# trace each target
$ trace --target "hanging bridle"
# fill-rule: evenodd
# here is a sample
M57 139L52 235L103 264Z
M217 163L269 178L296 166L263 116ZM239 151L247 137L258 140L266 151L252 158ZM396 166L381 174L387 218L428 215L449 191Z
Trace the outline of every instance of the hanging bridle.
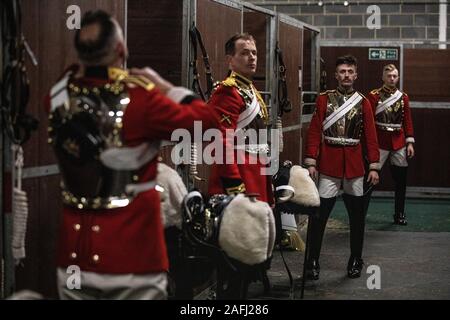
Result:
M282 51L277 41L276 45L275 52L278 62L278 71L279 75L278 82L278 101L279 105L278 114L280 117L285 113L292 111L292 105L288 97L288 93L286 79L286 67L283 58Z
M189 31L190 38L193 50L192 59L190 63L192 68L193 76L192 88L194 92L198 94L205 101L207 101L212 93L214 81L211 70L208 54L204 45L203 40L201 34L194 23ZM206 84L207 86L206 91L203 91L200 81L200 75L198 70L197 53L197 49L198 45L200 47L202 54L203 61L205 68Z
M38 124L38 120L26 113L26 109L29 99L29 82L26 70L25 59L25 52L27 52L33 64L37 66L37 62L22 33L21 26L21 12L20 1L10 0L2 3L3 8L2 13L2 42L4 46L3 52L8 58L5 63L6 66L3 73L1 90L2 102L1 109L4 122L2 126L5 128L5 132L14 144L22 145L29 139L32 131L37 129Z

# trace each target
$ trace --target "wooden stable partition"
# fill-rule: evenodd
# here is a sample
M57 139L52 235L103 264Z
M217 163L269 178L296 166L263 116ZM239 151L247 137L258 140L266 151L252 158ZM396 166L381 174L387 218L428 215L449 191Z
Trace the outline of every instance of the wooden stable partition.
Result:
M280 48L283 54L283 59L286 66L286 80L288 93L288 97L292 105L292 111L284 114L282 118L283 126L284 149L280 156L281 162L285 160L290 160L295 164L301 164L303 155L304 143L307 129L311 117L310 113L304 114L304 102L302 99L302 93L313 94L317 94L318 89L319 59L319 51L318 44L319 30L302 22L280 14L278 18L277 40Z
M303 29L303 47L302 54L303 52L302 64L301 105L301 143L300 147L301 157L301 161L304 158L307 134L312 116L315 109L315 102L320 90L320 58L319 35L319 30L306 25Z
M408 185L416 187L417 191L430 191L434 189L441 193L450 194L450 171L447 166L450 161L450 149L447 141L450 136L450 83L449 79L450 69L450 50L428 49L405 49L404 56L404 89L408 94L411 101L413 122L416 142L415 146L416 152L415 158L410 161L410 167L408 175Z
M280 161L290 160L295 164L301 163L300 152L301 122L300 124L301 114L300 95L301 85L299 77L302 65L302 47L303 31L300 25L294 20L286 16L280 16L278 23L278 42L283 54L283 59L286 66L286 77L288 97L292 105L292 111L284 114L282 119L283 125L283 139L284 149L280 156Z
M268 21L271 18L265 14L266 13L254 11L246 8L243 14L243 31L252 35L255 40L257 47L258 62L255 76L259 79L266 77L266 68L265 57L268 52L266 44L267 41ZM253 81L259 90L265 91L265 79L261 80Z
M128 67L142 67L149 66L156 70L161 76L170 81L176 85L182 85L183 62L182 58L184 54L183 31L183 1L163 1L133 0L127 2L127 41L129 52Z
M445 102L450 103L450 50L428 49L405 49L404 58L404 88L413 101L430 102Z
M190 25L195 24L200 32L206 49L209 56L212 74L215 81L220 81L224 79L228 72L228 67L225 57L225 44L227 40L237 33L241 33L243 28L242 24L243 6L239 3L229 1L197 0L191 7L191 16ZM199 188L202 192L206 193L208 188L208 180L210 173L210 166L201 163L197 165L198 172L198 176L204 180L194 181L192 187ZM198 49L197 55L197 59L199 66L200 79L202 88L206 89L206 84L205 71L200 49ZM189 70L189 83L192 83L192 70Z

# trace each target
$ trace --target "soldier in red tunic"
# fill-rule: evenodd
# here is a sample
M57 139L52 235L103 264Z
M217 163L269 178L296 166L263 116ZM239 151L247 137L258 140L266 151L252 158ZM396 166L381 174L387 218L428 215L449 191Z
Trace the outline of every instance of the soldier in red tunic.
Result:
M267 141L259 141L259 135L262 131L266 131L269 118L268 111L263 99L251 80L256 71L257 63L257 50L254 38L247 34L237 34L227 41L225 48L226 56L230 71L229 76L218 85L208 103L217 113L220 119L220 127L223 137L224 155L222 163L215 163L211 168L208 191L209 195L224 193L228 194L241 193L257 194L257 199L273 205L273 198L271 176L266 173L269 148ZM248 279L238 279L240 275L233 275L231 281L231 287L223 298L244 298L246 293L239 293L239 287ZM268 290L268 280L266 275L263 271L263 280ZM244 138L253 136L249 133L255 133L256 139ZM250 233L253 226L248 226ZM236 137L243 137L243 139L236 139ZM262 269L256 269L257 273Z
M378 140L380 151L380 162L381 168L389 156L391 167L391 173L395 183L395 204L394 223L401 225L407 224L404 208L405 204L406 182L408 163L407 158L412 158L414 155L414 143L415 143L411 113L409 105L409 99L406 93L399 91L396 86L399 80L399 75L398 70L394 64L388 64L383 69L383 75L382 79L384 84L381 88L372 90L369 94L368 98L372 106L375 119Z
M251 131L258 133L266 129L269 116L266 105L260 94L253 84L251 79L256 71L257 57L257 51L255 42L252 36L244 34L231 38L226 45L226 53L230 70L229 76L219 84L210 99L208 104L215 109L220 117L220 128L224 138L223 143L225 147L224 154L233 154L233 159L224 157L224 163L212 165L209 183L209 194L226 193L235 193L244 192L258 194L258 199L273 204L273 199L271 183L271 177L262 173L266 165L261 162L262 157L266 157L270 148L266 141L246 141L241 145L232 137L226 137L226 132L239 134Z
M121 68L128 54L121 29L116 21L103 11L87 12L81 21L81 29L76 31L75 44L79 58L83 66L82 73L75 68L69 69L51 90L47 103L49 110L49 142L53 145L62 175L63 215L58 246L58 286L61 299L166 299L168 261L160 210L160 201L155 182L157 171L157 157L160 139L170 140L172 132L179 127L193 131L195 120L201 120L204 128L217 127L219 119L209 107L185 88L176 87L161 78L152 69L132 70L133 75ZM73 279L67 282L68 272L79 272L80 277L79 288ZM72 283L77 290L70 290L67 283Z
M304 163L313 178L319 181L319 193L321 202L319 213L311 219L312 226L311 243L308 259L308 278L318 280L320 271L319 257L324 232L328 218L334 206L339 189L343 185L344 192L343 199L348 212L350 225L350 239L351 255L347 265L348 277L353 278L359 277L363 266L362 253L365 223L365 215L363 203L363 193L364 167L362 141L367 145L367 155L370 162L368 180L372 184L378 184L379 154L374 121L369 101L360 93L353 89L353 84L357 77L357 61L353 56L345 56L337 58L335 75L338 82L337 90L329 90L321 94L317 99L315 112L312 119L308 133Z

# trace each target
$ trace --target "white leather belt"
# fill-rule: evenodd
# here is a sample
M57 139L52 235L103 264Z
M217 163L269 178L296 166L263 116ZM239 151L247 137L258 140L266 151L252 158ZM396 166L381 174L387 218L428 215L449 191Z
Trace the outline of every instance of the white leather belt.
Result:
M389 131L397 131L401 129L402 128L402 124L396 124L386 123L376 122L376 125L382 129Z
M336 137L332 137L324 136L325 141L326 141L331 144L337 145L341 145L345 146L349 145L350 146L358 145L360 141L360 139L344 138Z
M249 153L254 154L267 154L269 151L269 145L267 144L251 144L247 145L240 145L236 146L236 149L240 150L244 150Z
M140 193L147 191L156 187L156 180L152 180L147 182L136 184L130 184L126 185L125 190L127 194L130 194L134 196L138 195Z

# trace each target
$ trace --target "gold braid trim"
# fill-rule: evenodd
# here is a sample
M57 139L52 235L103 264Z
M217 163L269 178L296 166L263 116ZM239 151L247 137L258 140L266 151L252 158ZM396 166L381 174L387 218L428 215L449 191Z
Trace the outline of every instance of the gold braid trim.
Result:
M325 91L320 93L320 95L326 95L332 93L333 93L337 90L327 90Z
M246 189L244 183L241 183L240 185L233 187L227 188L225 189L226 193L230 195L230 194L245 193Z
M377 94L383 89L381 88L376 88L378 89L374 89L369 93L373 94Z
M133 84L141 87L148 91L151 91L155 86L155 84L154 83L143 76L129 76L125 78L122 80L126 83L131 83Z
M108 67L108 72L109 78L117 82L121 82L130 83L136 85L145 89L148 91L150 91L155 87L154 83L145 77L140 75L130 75L127 70L122 69L118 68L114 68L110 67L109 69Z
M256 97L260 105L261 109L261 115L263 120L267 124L269 120L268 108L259 92L250 80L234 72L230 72L232 73L226 79L221 82L222 85L230 87L232 86L240 89L244 89L248 90L253 89L256 95Z
M238 87L236 79L233 77L231 76L227 78L220 83L225 86L232 87L230 86Z
M266 124L268 123L269 119L268 109L261 95L257 89L252 85L253 88L261 108L261 114L262 118Z

